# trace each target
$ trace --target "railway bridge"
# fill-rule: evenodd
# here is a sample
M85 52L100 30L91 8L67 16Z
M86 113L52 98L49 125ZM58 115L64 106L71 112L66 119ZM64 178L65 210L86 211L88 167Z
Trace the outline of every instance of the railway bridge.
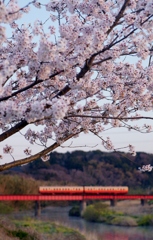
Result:
M39 190L39 194L33 195L0 195L0 201L35 201L35 216L40 215L41 209L40 201L81 201L80 210L82 214L84 210L85 210L87 201L90 200L109 200L111 205L111 206L115 206L117 200L135 200L139 199L141 203L141 205L144 205L147 200L153 200L153 195L142 195L144 194L136 195L131 195L127 194L128 192L128 187L84 187L80 186L70 187L65 187L58 186L54 187L40 187Z
M137 200L139 199L141 203L141 205L144 205L147 200L153 200L153 195L0 195L0 201L35 201L36 205L36 210L34 211L39 212L40 212L40 201L80 201L81 203L81 207L82 211L84 211L86 207L86 202L89 200L110 200L110 202L111 206L115 206L118 199L119 200ZM36 215L40 215L37 213L36 213Z

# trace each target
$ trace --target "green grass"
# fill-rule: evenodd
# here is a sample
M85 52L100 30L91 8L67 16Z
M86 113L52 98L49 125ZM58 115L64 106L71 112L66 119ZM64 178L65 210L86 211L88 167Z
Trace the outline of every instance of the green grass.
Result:
M8 214L14 211L14 208L6 202L1 202L0 200L0 213L3 214Z
M63 226L57 223L55 223L48 221L42 221L28 218L24 220L12 220L5 216L0 218L0 236L6 236L2 238L5 239L9 239L14 240L12 239L27 240L43 240L41 239L50 240L58 240L56 239L65 240L87 240L88 238L79 233L80 232L69 227Z
M20 221L16 220L13 221L18 229L23 227L26 229L31 228L35 230L35 231L40 233L41 234L46 234L47 236L51 235L49 236L59 235L65 237L69 237L73 239L74 235L76 239L81 240L85 240L85 237L75 230L71 228L63 226L59 224L48 221L45 221L47 222L31 219L26 219L28 220L24 220Z

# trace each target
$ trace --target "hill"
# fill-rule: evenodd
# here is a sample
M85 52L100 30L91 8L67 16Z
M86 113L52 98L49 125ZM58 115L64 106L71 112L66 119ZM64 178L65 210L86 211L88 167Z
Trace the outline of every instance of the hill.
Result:
M74 184L79 185L101 185L105 186L108 185L117 186L122 185L126 185L133 189L137 188L143 188L147 191L153 187L153 171L141 173L138 168L148 164L153 165L153 154L149 154L142 152L137 152L137 155L134 157L128 154L121 152L110 152L112 153L97 151L91 151L87 152L81 151L76 151L64 153L52 152L50 155L50 161L44 162L40 159L37 160L31 163L18 168L3 172L3 174L12 174L18 172L18 174L23 174L32 177L36 179L48 181L53 185L58 182L58 184L63 185L70 185Z

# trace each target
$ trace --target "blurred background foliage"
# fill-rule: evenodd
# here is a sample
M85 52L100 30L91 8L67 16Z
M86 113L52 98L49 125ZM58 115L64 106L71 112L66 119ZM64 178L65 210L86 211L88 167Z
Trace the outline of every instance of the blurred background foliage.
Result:
M129 193L134 194L153 194L153 171L141 173L137 168L149 164L153 166L153 154L149 154L140 152L134 157L128 154L120 152L102 152L98 150L89 152L77 151L64 153L52 152L50 155L50 161L44 162L40 159L28 164L5 171L0 173L0 194L38 194L38 187L41 185L78 185L85 186L83 185L92 186L96 185L107 186L129 186ZM4 210L4 205L7 206L7 211L9 211L11 207L20 209L24 208L24 209L33 207L34 202L17 201L13 202L0 202L0 211L6 211L6 207ZM45 206L49 204L56 205L61 205L61 202L43 202L42 205ZM64 201L62 204L66 207L69 203Z

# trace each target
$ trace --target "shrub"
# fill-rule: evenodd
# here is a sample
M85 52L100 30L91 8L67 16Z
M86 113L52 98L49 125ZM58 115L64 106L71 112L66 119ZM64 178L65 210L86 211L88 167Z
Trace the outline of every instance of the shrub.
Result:
M146 226L153 225L153 215L144 215L146 216L141 216L138 220L138 225L141 226Z
M14 211L14 209L10 204L9 206L8 202L0 202L0 213L3 214L8 214Z
M91 205L87 207L83 215L84 218L88 221L96 222L100 221L100 212L97 210L99 209L97 209L92 205Z
M136 221L133 217L127 216L117 216L113 218L111 222L111 224L115 225L124 226L132 226L130 227L134 226L137 226L138 225Z
M89 205L86 209L83 215L83 216L87 221L100 222L104 222L111 223L112 219L116 216L123 216L123 214L124 213L120 212L119 213L108 209L108 205L104 204L106 203L99 202L94 203L93 205Z
M80 216L80 207L79 206L76 206L72 207L69 211L69 216L81 217Z
M148 203L150 205L152 205L153 204L153 200L149 200Z
M17 175L0 175L0 183L1 187L0 190L0 194L10 194L14 195L19 194L37 194L38 192L39 181L37 181L30 177L28 177ZM31 201L14 201L10 202L7 202L7 205L11 208L27 209L33 207L33 202ZM4 206L6 205L4 202ZM6 208L7 207L3 208L6 209ZM0 207L1 209L1 205Z

